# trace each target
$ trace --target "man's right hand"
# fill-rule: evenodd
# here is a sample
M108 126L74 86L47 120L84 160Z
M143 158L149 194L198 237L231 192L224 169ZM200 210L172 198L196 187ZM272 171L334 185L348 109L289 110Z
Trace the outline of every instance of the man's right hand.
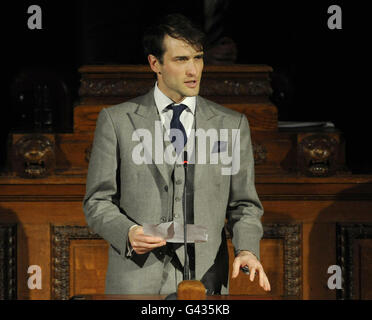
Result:
M142 226L133 226L135 227L131 228L128 234L128 238L133 249L137 254L144 254L152 250L152 249L166 245L166 241L163 238L150 236L144 234Z

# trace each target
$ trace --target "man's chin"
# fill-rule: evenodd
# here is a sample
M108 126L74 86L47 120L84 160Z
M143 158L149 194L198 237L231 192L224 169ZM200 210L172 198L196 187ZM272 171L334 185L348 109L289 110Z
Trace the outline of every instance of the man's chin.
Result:
M200 87L198 86L195 88L185 88L184 93L184 95L189 97L196 96L199 94Z

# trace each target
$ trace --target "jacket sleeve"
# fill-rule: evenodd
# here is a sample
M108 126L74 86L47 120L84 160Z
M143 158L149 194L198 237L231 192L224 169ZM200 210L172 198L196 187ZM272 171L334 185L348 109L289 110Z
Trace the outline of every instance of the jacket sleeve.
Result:
M248 121L245 115L242 115L239 126L240 132L240 139L236 139L234 146L233 157L235 163L234 157L240 157L239 162L240 168L236 173L231 175L230 193L227 211L227 227L232 237L232 241L235 250L235 254L242 250L247 250L253 253L259 260L260 256L260 243L263 233L263 228L261 222L261 217L263 214L263 208L256 191L255 187L254 166L254 162L250 132Z
M106 109L102 109L97 118L96 126L88 170L86 185L86 193L83 202L83 209L89 227L107 241L114 249L118 253L124 258L125 257L129 228L136 223L127 218L125 211L120 208L120 155L117 137L113 123L108 111Z

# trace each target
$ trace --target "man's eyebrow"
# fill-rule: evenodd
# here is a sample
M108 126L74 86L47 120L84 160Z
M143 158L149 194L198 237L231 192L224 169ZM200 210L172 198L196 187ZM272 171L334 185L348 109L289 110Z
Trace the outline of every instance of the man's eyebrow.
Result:
M186 55L184 56L174 56L173 59L185 59L183 58L189 59L190 57L191 56L186 56ZM204 52L200 52L202 53L198 53L193 56L194 57L199 57L204 56Z
M174 56L173 59L187 58L187 59L191 56Z

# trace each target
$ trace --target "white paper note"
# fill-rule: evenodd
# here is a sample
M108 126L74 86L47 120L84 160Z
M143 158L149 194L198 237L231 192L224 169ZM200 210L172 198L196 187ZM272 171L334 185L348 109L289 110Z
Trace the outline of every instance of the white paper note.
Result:
M152 236L161 237L168 242L179 243L184 243L184 230L183 225L176 222L165 222L167 223L155 224L148 224L144 223L143 228L144 234ZM192 224L187 224L187 243L206 242L208 239L207 228L203 226Z

